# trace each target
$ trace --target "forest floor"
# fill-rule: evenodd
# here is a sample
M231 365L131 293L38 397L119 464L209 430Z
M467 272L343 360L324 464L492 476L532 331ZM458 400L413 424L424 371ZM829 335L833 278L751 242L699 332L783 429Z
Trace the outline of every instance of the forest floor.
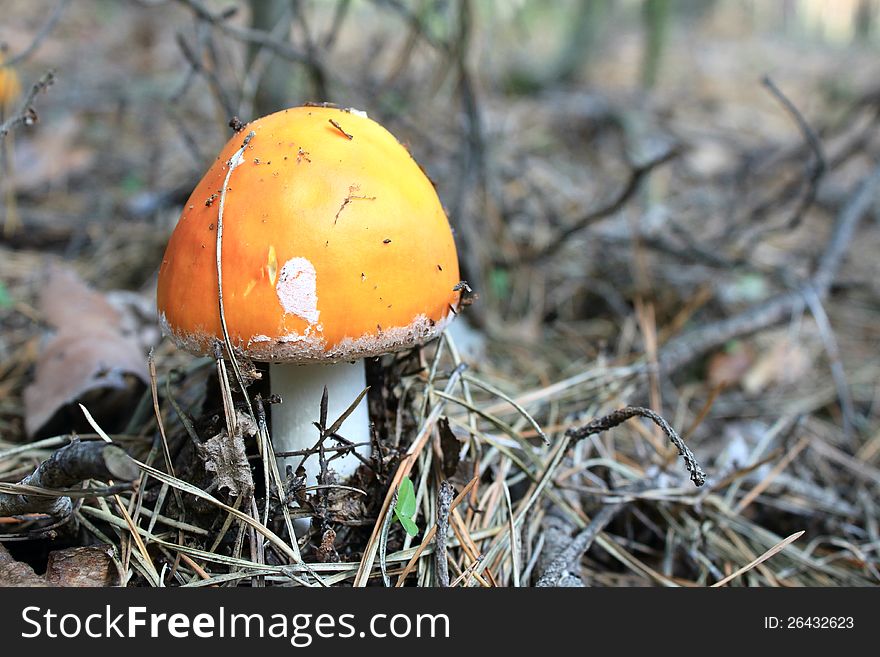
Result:
M39 43L15 68L25 92L51 68L55 81L32 99L39 122L14 128L3 140L0 254L0 495L27 492L14 486L76 434L86 442L105 432L143 464L132 485L87 484L94 496L75 494L72 511L61 519L37 513L0 517L0 582L96 583L211 585L417 584L498 585L866 586L880 584L880 258L880 92L876 44L827 44L749 25L728 3L692 22L673 25L655 86L644 90L639 24L623 24L595 50L575 80L554 80L548 64L556 50L542 23L529 27L501 15L452 9L434 18L407 14L395 3L358 5L340 18L328 4L309 13L308 37L297 27L286 54L288 105L325 100L366 110L407 145L433 180L455 228L463 274L474 291L452 334L436 344L369 363L371 417L383 448L351 483L362 491L306 492L263 458L272 424L239 422L243 449L230 454L247 471L240 491L212 475L205 445L229 440L226 417L247 411L237 386L212 359L195 359L160 337L155 310L156 277L165 245L188 195L228 138L232 115L248 121L263 102L254 81L266 69L277 35L247 33L245 15L226 17L215 2L65 2L49 35L40 35L58 3L9 0L0 33L11 57ZM411 538L392 517L394 492L405 475L414 483L419 534ZM683 438L707 477L700 487L671 441ZM649 408L667 421L631 420L608 414L625 407ZM51 580L53 552L66 549L80 555ZM315 516L311 529L290 541L291 516ZM47 348L47 339L71 333L63 357ZM257 364L249 395L265 389L265 367ZM4 120L16 115L21 99L7 108ZM446 549L445 569L432 555Z

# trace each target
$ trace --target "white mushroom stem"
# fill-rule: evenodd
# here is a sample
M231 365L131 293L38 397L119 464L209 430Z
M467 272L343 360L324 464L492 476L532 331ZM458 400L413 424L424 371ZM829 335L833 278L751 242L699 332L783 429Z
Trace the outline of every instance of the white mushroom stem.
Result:
M274 362L270 366L271 393L281 396L281 403L272 407L272 439L275 452L292 452L312 449L318 441L320 434L314 423L319 422L321 400L324 387L328 389L327 426L332 425L350 406L366 386L364 360L350 363L298 365ZM352 443L369 443L370 435L367 399L365 395L358 405L342 424L337 433ZM338 457L338 451L327 452L327 458L335 457L327 466L337 473L340 484L354 474L361 462L354 454L348 453ZM320 469L319 456L313 453L304 462L307 476L306 486L315 486ZM295 470L303 460L302 456L278 457L279 472L284 476L286 466L291 465ZM367 444L356 448L357 452L368 459L371 453L371 446ZM342 446L329 437L323 445L328 448Z

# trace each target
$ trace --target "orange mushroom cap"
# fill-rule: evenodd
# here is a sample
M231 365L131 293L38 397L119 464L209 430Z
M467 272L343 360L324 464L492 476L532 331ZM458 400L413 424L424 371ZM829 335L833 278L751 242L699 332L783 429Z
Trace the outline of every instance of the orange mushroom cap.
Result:
M404 147L383 127L355 110L305 106L284 110L251 122L229 141L193 192L170 239L159 273L157 303L163 330L181 347L196 354L210 354L222 334L219 315L216 246L220 207L222 202L222 261L224 316L233 348L256 360L299 363L353 360L408 348L438 335L459 303L457 255L449 223L430 180Z

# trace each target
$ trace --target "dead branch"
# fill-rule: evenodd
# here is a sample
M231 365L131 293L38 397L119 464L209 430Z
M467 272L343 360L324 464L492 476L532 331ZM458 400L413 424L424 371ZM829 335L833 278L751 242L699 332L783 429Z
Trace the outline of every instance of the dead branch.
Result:
M544 540L540 545L540 553L534 564L538 573L535 586L562 588L581 588L587 586L578 572L578 567L568 559L568 556L563 557L563 553L572 541L572 535L576 528L574 522L569 518L555 505L549 505L541 523L542 532L539 540ZM540 583L546 579L545 583Z
M694 455L677 433L660 415L649 409L640 407L624 407L602 417L598 418L579 428L571 428L566 431L566 435L571 438L572 442L580 440L594 434L601 433L617 426L634 417L645 417L654 422L665 434L677 449L684 460L691 479L696 486L701 486L705 483L706 477Z
M187 42L183 34L179 32L176 35L176 42L182 54L194 72L204 77L218 101L222 106L226 116L233 116L236 110L234 105L213 67L207 66L202 62L200 57Z
M288 60L306 64L312 67L318 67L324 74L324 67L316 58L316 52L304 53L291 46L288 42L274 38L270 33L260 30L232 25L227 21L235 12L225 11L215 15L203 4L197 0L176 0L181 4L190 8L197 18L213 25L229 36L245 42L261 46Z
M46 21L32 40L22 51L5 61L3 65L12 67L25 60L32 55L54 29L69 4L72 0L60 0L54 11Z
M545 259L556 253L572 236L598 221L616 213L631 199L638 189L643 179L653 170L677 157L680 151L675 148L671 148L660 155L644 163L635 166L631 169L629 178L626 184L610 202L603 206L591 211L574 221L544 246L521 257L520 261L526 263L534 263Z
M29 487L26 494L0 493L0 517L21 515L31 513L42 513L58 518L67 516L72 510L71 496L59 495L58 491L76 486L90 479L109 481L131 482L139 477L140 472L134 460L120 447L101 441L83 441L75 440L54 453L39 465L35 471L20 481L18 485Z
M589 549L595 539L622 509L628 504L624 501L605 506L598 512L588 526L579 533L561 550L556 555L543 571L536 583L535 587L557 587L561 586L576 587L584 587L584 583L578 574L580 560Z
M880 166L877 166L869 177L864 180L841 211L828 245L819 262L811 279L800 289L778 295L735 316L694 329L671 340L660 350L658 361L660 371L669 374L734 338L751 334L780 322L790 315L794 309L804 304L804 294L811 289L821 301L827 296L860 221L873 205L880 182Z
M455 491L449 481L443 480L440 485L438 496L437 529L435 537L435 569L438 587L449 587L450 583L447 555L447 539L450 509Z
M0 125L0 139L4 138L10 131L20 126L30 126L34 124L38 121L38 116L32 105L37 95L42 91L46 89L54 83L55 78L54 71L49 70L33 85L23 101L18 112L9 119Z
M821 142L816 132L793 103L776 85L771 78L766 76L761 80L763 84L793 118L802 134L806 144L813 156L813 160L809 168L809 172L806 178L806 188L804 193L793 213L785 223L781 230L791 230L799 225L805 212L812 206L816 198L819 184L827 170L827 162Z

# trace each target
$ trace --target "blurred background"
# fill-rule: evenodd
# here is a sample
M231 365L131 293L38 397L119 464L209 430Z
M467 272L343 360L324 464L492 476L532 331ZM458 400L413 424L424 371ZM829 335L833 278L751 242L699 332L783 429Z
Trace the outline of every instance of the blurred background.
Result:
M231 135L230 118L246 120L307 101L364 109L405 143L432 179L454 227L464 277L475 292L454 338L476 371L511 396L543 400L529 410L554 431L625 402L652 407L685 434L737 521L706 563L683 548L682 565L672 555L701 532L699 501L650 501L642 517L626 516L653 539L619 525L620 543L667 575L712 580L797 529L809 529L798 556L779 571L755 571L753 583L876 584L878 557L880 306L880 221L876 201L880 98L880 3L875 0L483 0L77 0L4 0L0 19L2 124L31 105L39 121L14 127L2 140L0 223L0 438L6 446L71 430L73 415L51 418L63 404L95 387L88 381L58 394L37 390L40 418L27 423L26 389L34 383L47 333L82 320L83 309L53 317L71 293L40 299L51 263L64 263L123 315L122 330L145 354L152 346L160 375L190 361L159 336L153 312L156 276L166 241L191 190ZM593 447L631 468L674 464L648 427ZM608 555L595 557L595 582L612 584L657 582L640 570L610 576ZM558 481L576 499L605 478L607 462L587 478ZM118 370L143 386L148 375L126 360ZM33 463L14 463L2 475L15 482ZM30 100L27 92L51 70L55 79ZM115 429L133 428L125 411Z

